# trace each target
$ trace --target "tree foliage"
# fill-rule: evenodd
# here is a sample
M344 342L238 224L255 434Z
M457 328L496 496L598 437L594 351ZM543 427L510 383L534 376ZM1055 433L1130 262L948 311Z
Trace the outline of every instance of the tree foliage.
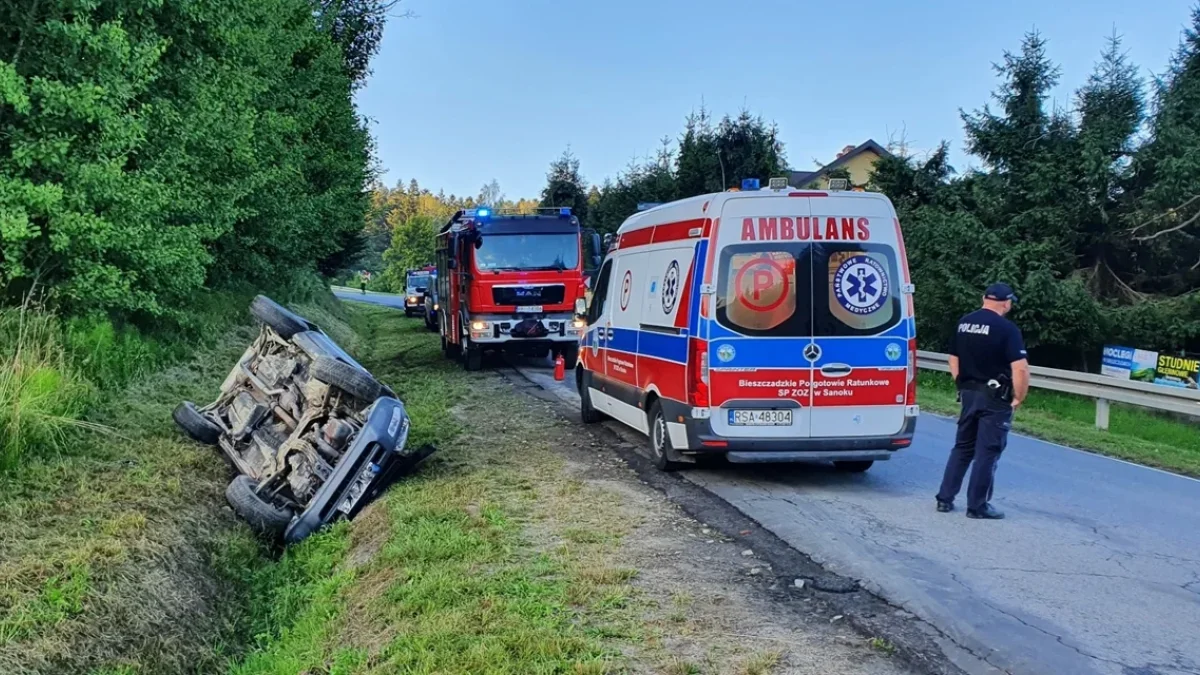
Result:
M594 202L592 216L587 224L603 232L614 232L626 218L636 212L638 203L662 202L714 192L740 185L742 178L758 178L762 180L785 174L787 170L783 146L775 126L744 110L736 117L726 116L714 125L708 111L703 109L687 117L684 130L674 148L667 138L654 157L642 163L634 162L614 180L603 183Z
M944 348L957 316L975 306L986 282L1002 279L1013 284L1022 298L1015 315L1037 362L1068 367L1095 365L1102 344L1110 341L1166 350L1200 348L1200 302L1195 294L1200 278L1193 267L1200 258L1200 228L1190 221L1200 210L1200 14L1198 10L1167 75L1155 87L1149 120L1145 87L1114 35L1101 53L1093 73L1077 91L1070 110L1052 108L1048 93L1058 83L1058 69L1047 56L1046 41L1039 33L1027 34L1018 53L1006 53L996 70L1000 80L991 105L962 114L969 151L983 162L983 168L959 176L947 165L945 144L924 161L905 156L879 161L871 185L892 197L905 227L923 344L930 348ZM1144 141L1138 134L1147 124L1150 132Z
M344 38L373 54L370 37L352 39L348 3L337 5L343 32L332 29L327 12L333 3L313 5L307 0L0 0L0 269L0 292L9 303L36 287L48 289L48 299L65 309L150 317L177 316L204 285L249 282L266 286L294 273L332 264L347 247L353 248L367 206L368 135L351 102L352 83L361 75L349 65Z
M580 162L568 148L559 158L552 162L547 175L547 184L541 195L541 205L547 207L569 207L582 223L587 221L588 206L587 183L580 173Z

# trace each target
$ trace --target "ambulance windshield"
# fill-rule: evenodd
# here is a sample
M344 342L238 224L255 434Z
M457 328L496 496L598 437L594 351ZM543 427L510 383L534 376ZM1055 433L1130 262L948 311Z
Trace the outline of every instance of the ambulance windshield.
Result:
M579 235L564 233L540 233L536 234L490 234L483 237L481 247L475 251L476 266L481 271L525 270L573 270L579 266Z
M897 324L902 316L895 254L890 246L877 244L758 243L730 246L721 251L715 311L718 322L744 335L780 337L799 336L853 336L878 334Z

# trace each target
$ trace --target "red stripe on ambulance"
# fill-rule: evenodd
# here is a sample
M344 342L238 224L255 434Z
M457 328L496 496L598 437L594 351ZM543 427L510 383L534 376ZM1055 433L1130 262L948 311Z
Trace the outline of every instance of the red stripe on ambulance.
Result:
M855 368L849 375L839 376L827 376L819 370L814 371L812 407L866 406L903 405L907 383L907 369Z

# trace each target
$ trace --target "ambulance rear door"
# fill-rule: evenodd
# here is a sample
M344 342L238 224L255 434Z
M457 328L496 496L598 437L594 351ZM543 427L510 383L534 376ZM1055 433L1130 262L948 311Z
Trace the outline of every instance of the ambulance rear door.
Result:
M827 197L809 198L813 222L811 254L814 363L811 420L811 435L816 438L887 436L900 432L904 424L910 338L914 335L903 270L905 265L896 216L887 199L869 193L831 192Z
M811 289L812 285L809 199L778 193L755 192L725 197L712 244L713 292L708 310L709 398L712 430L720 436L770 439L803 438L811 436L812 345Z

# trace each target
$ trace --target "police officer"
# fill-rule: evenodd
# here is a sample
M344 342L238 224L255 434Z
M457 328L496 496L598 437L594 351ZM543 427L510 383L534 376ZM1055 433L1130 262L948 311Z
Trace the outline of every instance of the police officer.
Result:
M995 469L1006 442L1013 414L1026 397L1029 381L1027 356L1020 330L1006 318L1017 298L1009 284L995 283L986 288L982 308L962 317L950 345L949 366L960 396L961 408L954 447L947 462L941 487L936 497L938 512L952 512L954 503L970 464L974 461L967 492L967 517L983 519L1001 519L1004 514L990 505Z

